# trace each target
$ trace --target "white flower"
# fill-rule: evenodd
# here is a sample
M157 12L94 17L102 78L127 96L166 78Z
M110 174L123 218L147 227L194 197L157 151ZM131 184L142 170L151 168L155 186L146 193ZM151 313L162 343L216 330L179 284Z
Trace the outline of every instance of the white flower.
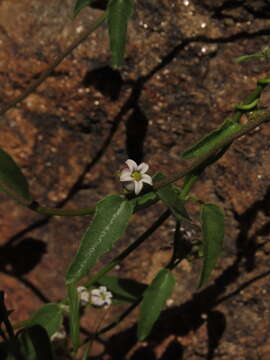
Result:
M105 307L107 307L111 304L112 300L111 300L113 296L111 292L107 290L108 289L104 286L99 286L101 287L92 290L91 293L91 301L92 305L99 307L101 307L105 305Z
M50 338L50 339L52 342L56 341L60 341L65 339L66 337L66 333L64 329L60 329L60 330L54 333Z
M120 175L120 181L123 182L125 188L130 191L134 191L137 196L143 188L143 183L148 183L146 184L152 185L152 180L151 176L147 175L146 172L147 172L149 168L148 164L142 162L139 166L134 160L129 159L125 162L126 166L121 172Z
M82 306L86 306L89 302L90 296L89 292L87 288L83 286L79 286L77 289L77 291L79 298L80 302Z

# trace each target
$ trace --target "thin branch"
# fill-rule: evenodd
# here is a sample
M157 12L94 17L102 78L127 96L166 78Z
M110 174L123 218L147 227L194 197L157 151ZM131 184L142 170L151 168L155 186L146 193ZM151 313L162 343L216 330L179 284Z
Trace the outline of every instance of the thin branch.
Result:
M249 114L249 120L247 124L243 125L241 129L235 133L222 139L221 141L208 152L195 160L183 170L179 172L174 176L165 181L159 183L154 186L154 191L160 188L173 183L191 173L194 172L202 166L207 160L237 139L244 135L248 134L252 130L261 125L262 123L270 121L270 109L266 110L261 110L255 111Z
M184 177L197 170L209 159L214 155L221 151L225 148L229 146L234 141L240 137L247 134L252 130L261 125L262 123L270 121L270 108L265 110L260 110L254 111L248 114L249 120L246 124L242 126L240 130L233 134L224 138L215 146L208 152L202 156L198 158L189 165L174 176L165 181L158 183L154 186L154 190L157 190L165 186L173 183ZM42 214L52 215L67 216L75 216L90 215L94 213L95 207L80 209L69 210L67 209L60 209L48 208L40 206L37 202L34 202L27 207L32 210Z

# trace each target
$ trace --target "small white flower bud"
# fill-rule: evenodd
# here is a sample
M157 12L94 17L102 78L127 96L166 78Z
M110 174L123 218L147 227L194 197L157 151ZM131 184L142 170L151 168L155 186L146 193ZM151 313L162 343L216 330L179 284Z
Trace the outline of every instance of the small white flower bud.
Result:
M102 307L104 306L107 307L110 305L111 305L112 299L113 296L111 292L107 290L108 289L104 286L99 286L101 287L92 290L91 293L91 302L93 306Z
M77 289L78 294L80 302L82 306L86 306L89 302L90 298L90 296L89 292L87 288L83 286L79 286Z
M64 329L62 329L58 331L53 334L50 338L51 341L54 342L64 340L66 337L66 333Z

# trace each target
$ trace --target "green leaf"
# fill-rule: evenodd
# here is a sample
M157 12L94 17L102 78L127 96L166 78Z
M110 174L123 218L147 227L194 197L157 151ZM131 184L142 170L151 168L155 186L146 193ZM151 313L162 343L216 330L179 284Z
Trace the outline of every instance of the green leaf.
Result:
M81 244L75 257L67 272L66 282L67 284L79 280L87 274L98 258L111 249L114 242L122 236L127 226L134 209L134 202L126 200L122 197L118 195L109 195L97 204L95 215L91 224L86 231L82 239Z
M89 358L89 356L91 344L89 345L88 345L84 351L82 358L82 360L88 360Z
M248 55L244 55L233 59L233 61L238 63L239 62L247 61L251 60L255 58L259 58L264 57L264 54L262 53L253 53L255 54Z
M85 7L89 5L94 1L92 0L77 0L77 1L74 8L73 13L73 17L76 17L81 10Z
M107 289L113 293L113 299L115 300L127 302L134 302L140 298L147 287L146 285L130 279L119 278L115 276L110 276L106 275L98 280L97 285L102 285L107 287Z
M199 287L203 286L207 281L211 273L215 266L218 259L222 252L223 243L224 235L224 214L216 204L207 203L202 206L201 215L203 238L203 255L204 261L201 276L199 283Z
M70 309L69 314L70 334L74 352L78 350L80 342L80 312L79 314L80 308L80 304L77 289L74 283L68 285L68 297Z
M181 154L182 158L187 159L195 158L202 156L206 154L214 148L219 142L228 137L229 137L241 129L242 125L228 119L218 128L209 133L193 146L185 151Z
M145 292L144 294L139 317L137 333L137 336L140 342L147 337L165 305L166 301L170 297L175 283L175 279L170 270L166 269L161 269Z
M155 192L149 192L147 193L142 195L135 198L136 203L134 211L135 212L140 210L146 208L155 203L159 200L159 198Z
M27 181L20 169L8 153L7 153L2 149L0 149L0 189L8 194L12 198L20 203L24 205L29 205L32 201L31 195L30 195Z
M62 324L63 320L62 311L59 305L54 303L50 303L45 305L40 308L32 315L30 319L21 322L19 326L24 326L31 327L29 326L39 325L43 327L47 332L49 337L51 337L55 332L59 331L60 327Z
M110 0L109 2L107 11L108 11L107 17L109 32L110 43L110 47L112 55L112 65L115 69L121 66L123 62L124 53L127 34L127 29L128 21L132 14L133 10L133 0Z
M157 190L156 191L159 197L172 212L175 217L179 220L184 220L190 222L192 222L191 221L187 212L185 208L185 202L180 196L180 192L175 185L168 185L163 187L162 187ZM162 181L167 179L166 176L161 173L160 173L155 176L155 181L157 182Z
M52 352L51 345L48 335L46 331L41 325L35 325L31 327L24 329L20 333L18 337L22 359L29 360L55 360Z

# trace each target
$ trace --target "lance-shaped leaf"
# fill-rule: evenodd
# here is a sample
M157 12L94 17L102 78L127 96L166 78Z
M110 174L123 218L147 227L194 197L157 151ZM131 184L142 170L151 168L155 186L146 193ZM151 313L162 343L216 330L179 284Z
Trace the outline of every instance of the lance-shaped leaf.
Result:
M234 62L241 62L251 60L255 58L260 58L265 56L264 53L253 53L255 54L245 55L241 56L233 59Z
M33 326L22 330L18 337L19 344L21 356L15 359L39 360L54 360L53 352L52 351L50 341L48 335L46 331L42 326L38 325Z
M161 269L145 292L143 296L142 304L141 306L138 324L137 333L138 340L141 341L147 337L165 305L166 301L170 296L172 292L175 283L175 279L170 270L166 269Z
M127 29L128 21L132 14L133 10L133 0L110 0L109 2L107 11L108 11L107 17L109 32L110 43L110 47L112 55L112 65L115 69L122 65L127 34Z
M73 17L76 17L81 10L85 7L89 5L94 1L92 0L77 0L76 4L75 5L73 13Z
M224 235L224 214L216 204L207 203L202 206L201 217L203 237L203 267L199 283L199 287L203 286L207 281L211 273L215 266L218 259L222 252L223 243Z
M124 232L132 215L134 208L134 202L126 200L122 197L118 195L109 195L97 204L95 215L92 222L86 231L81 241L81 244L75 257L67 272L66 283L68 284L78 280L87 274L98 258L111 249L114 242L120 238Z
M27 181L20 169L8 153L7 153L2 149L0 149L0 189L8 194L12 198L17 201L25 205L29 205L32 201L31 195L30 195Z
M134 302L140 298L147 287L146 285L130 279L120 278L113 276L104 275L103 277L98 280L97 285L101 285L106 286L108 290L110 290L113 294L113 300L124 302Z
M242 125L228 119L219 127L208 134L200 140L193 146L185 151L181 154L182 158L187 159L195 158L202 156L206 154L210 151L221 141L230 136L234 134L242 128Z
M179 220L184 220L190 222L190 219L187 212L185 208L185 200L181 199L179 190L173 185L168 185L160 188L156 191L159 197L172 212L175 217ZM166 180L166 176L161 173L159 173L154 177L154 181L158 182Z
M36 325L40 325L41 326L47 331L49 337L51 337L55 332L59 331L60 327L62 324L63 320L62 311L59 305L57 304L51 303L43 306L36 311L30 318L30 319L20 322L20 326L28 327Z

